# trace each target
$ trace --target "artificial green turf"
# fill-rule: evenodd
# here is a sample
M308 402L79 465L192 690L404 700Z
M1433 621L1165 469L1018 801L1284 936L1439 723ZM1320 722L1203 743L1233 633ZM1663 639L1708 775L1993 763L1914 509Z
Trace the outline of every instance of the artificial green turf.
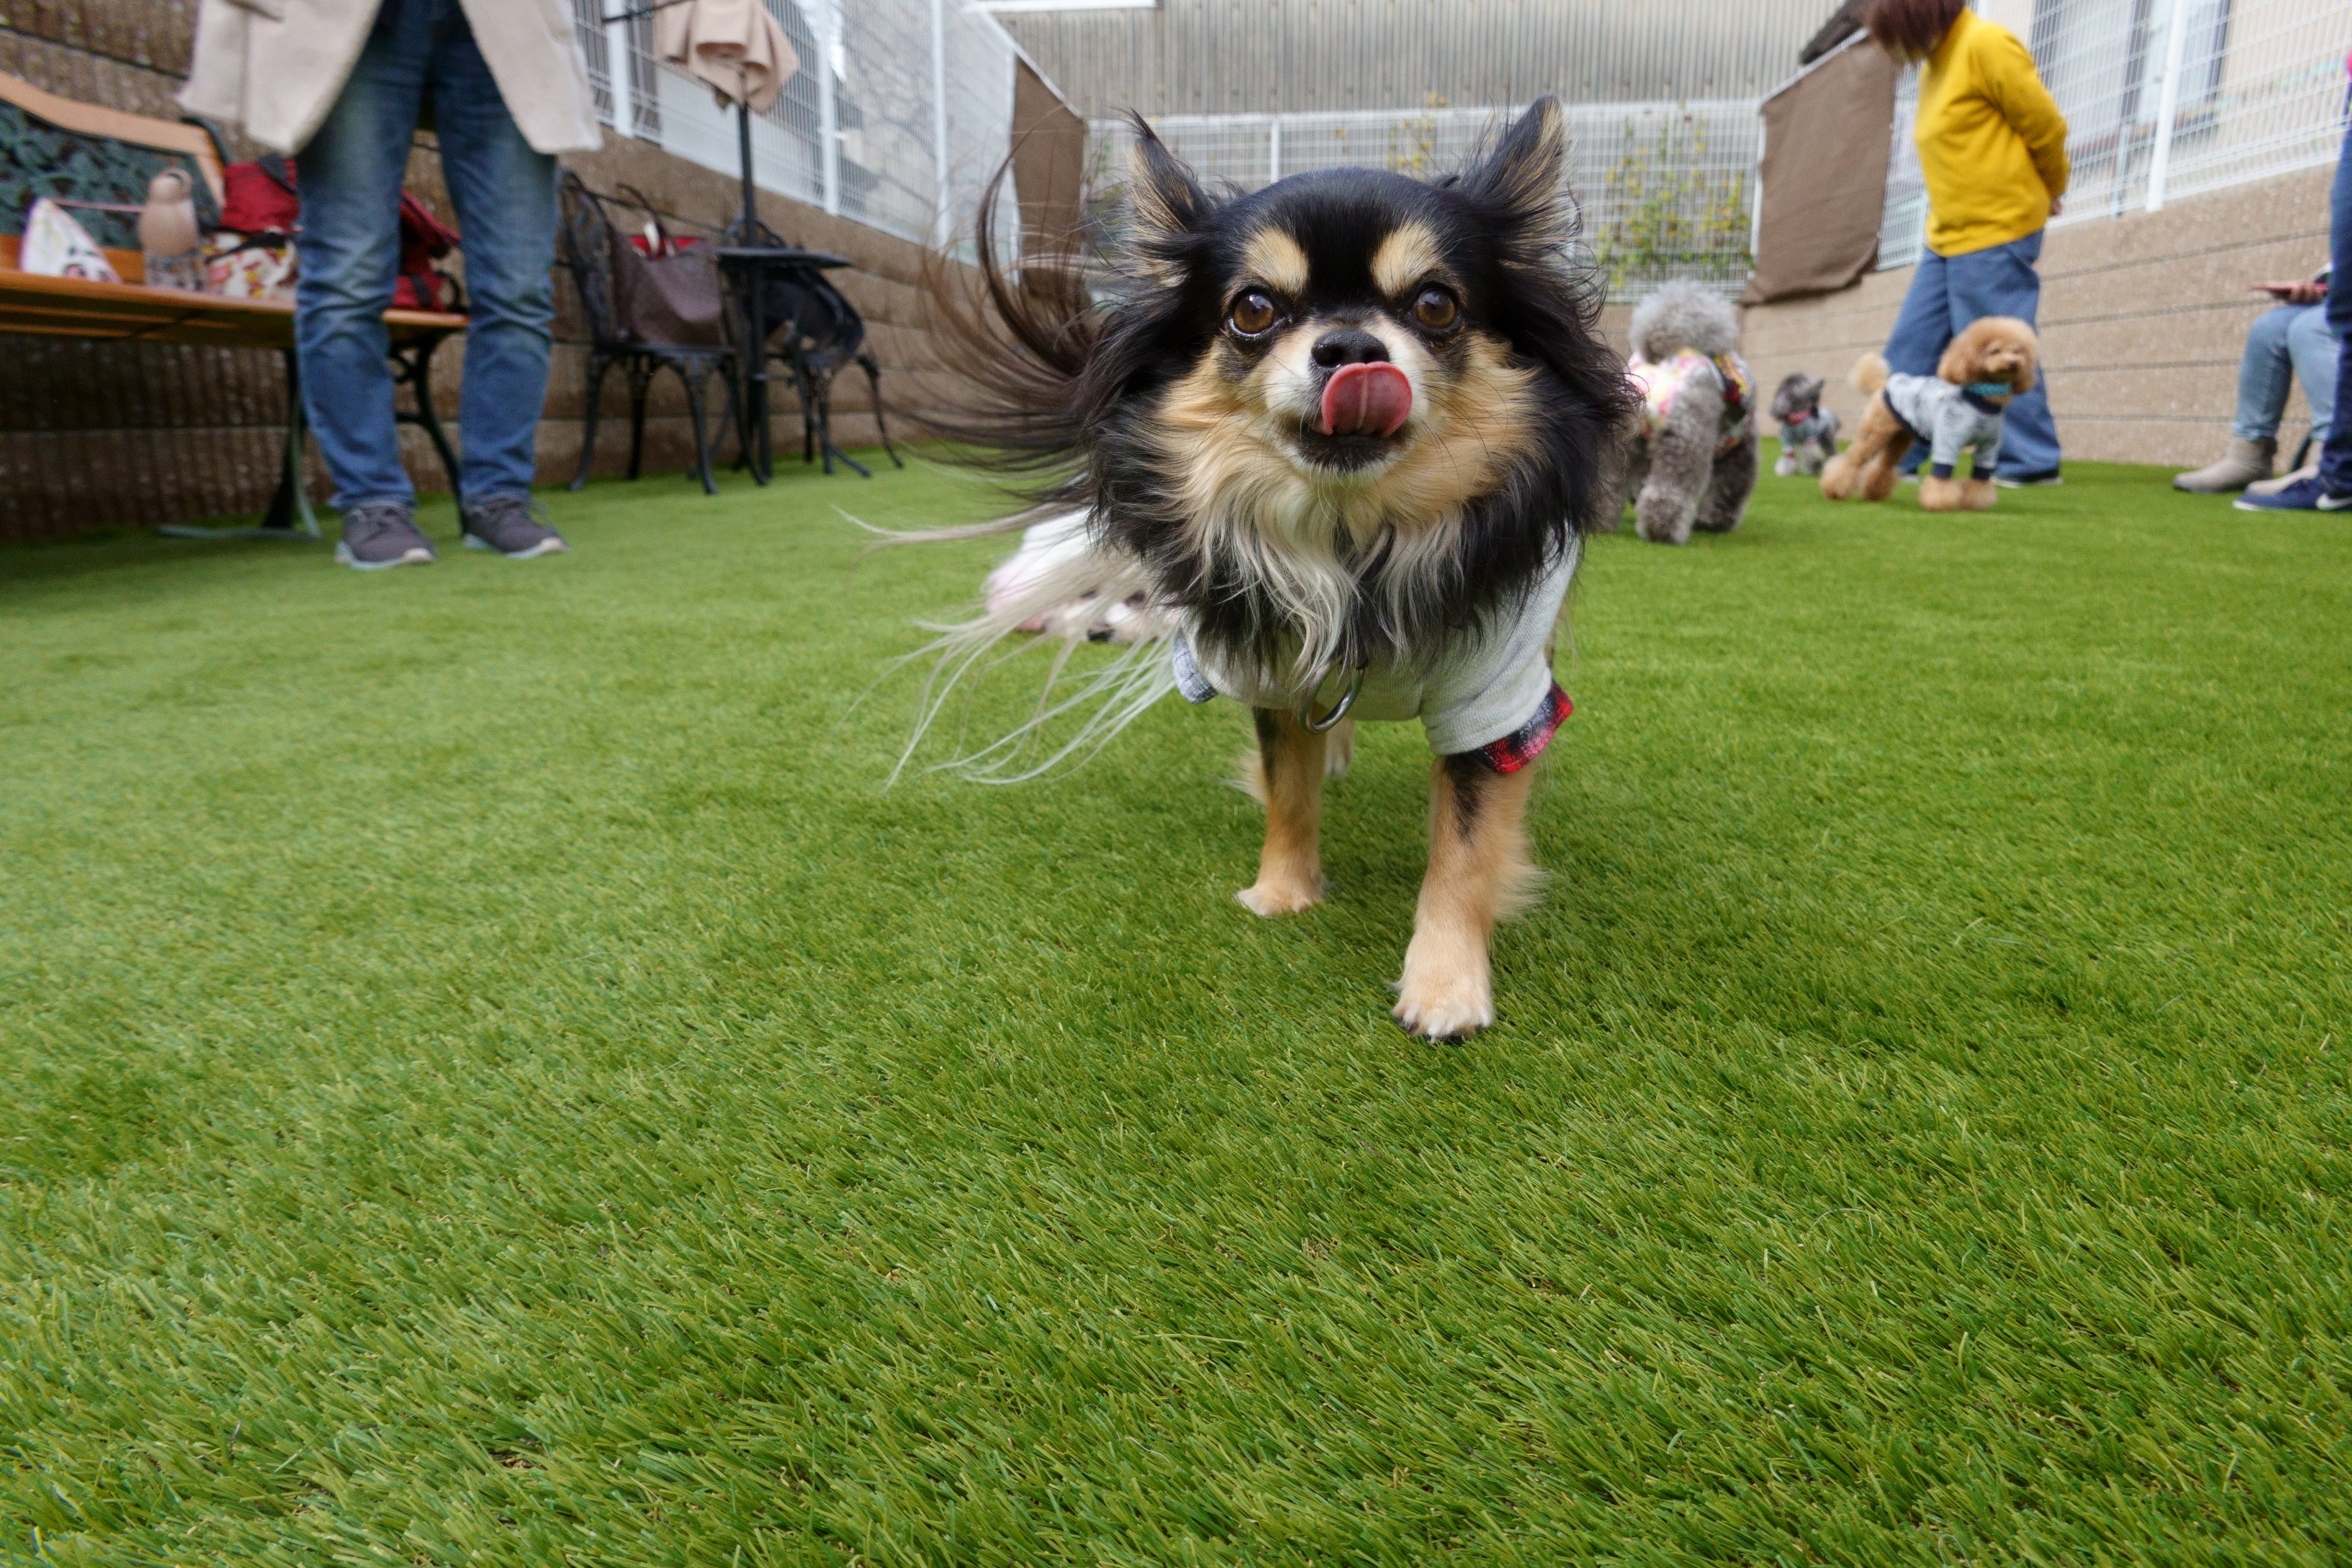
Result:
M78 1563L2339 1563L2351 1556L2352 1058L2352 530L2326 516L2250 517L2168 491L2155 471L2084 466L1979 518L1821 502L1806 481L1765 479L1745 529L1677 552L1608 536L1592 548L1560 670L1578 704L1537 807L1549 901L1499 940L1500 1026L1457 1048L1409 1041L1385 1016L1419 876L1425 759L1417 730L1373 730L1327 809L1328 906L1271 925L1230 901L1255 864L1255 806L1223 783L1244 734L1235 710L1166 703L1075 776L1003 791L929 776L877 792L911 714L907 679L851 703L1002 547L967 544L867 558L835 505L897 525L979 516L986 494L936 470L743 486L707 502L673 476L548 498L576 553L522 564L450 551L436 567L360 576L314 549L121 540L0 553L0 1558ZM1016 714L1024 693L997 686L974 722Z

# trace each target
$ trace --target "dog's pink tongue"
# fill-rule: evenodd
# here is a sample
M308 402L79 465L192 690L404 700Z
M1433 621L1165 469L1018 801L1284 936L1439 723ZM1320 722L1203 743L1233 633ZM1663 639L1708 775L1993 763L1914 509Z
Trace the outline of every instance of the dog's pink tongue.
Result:
M1411 414L1412 395L1411 384L1405 374L1390 363L1350 363L1337 370L1327 384L1320 405L1325 433L1334 435L1370 435L1385 438L1393 434Z

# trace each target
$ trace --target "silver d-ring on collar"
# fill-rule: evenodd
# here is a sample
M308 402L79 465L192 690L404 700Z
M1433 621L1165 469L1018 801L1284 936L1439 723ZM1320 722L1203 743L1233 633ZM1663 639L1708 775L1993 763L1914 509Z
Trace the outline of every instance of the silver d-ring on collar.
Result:
M1318 680L1309 688L1297 713L1297 722L1308 732L1322 733L1331 729L1346 716L1360 694L1365 673L1364 666L1357 665L1345 691L1328 711L1318 721L1313 716L1314 694L1322 683Z

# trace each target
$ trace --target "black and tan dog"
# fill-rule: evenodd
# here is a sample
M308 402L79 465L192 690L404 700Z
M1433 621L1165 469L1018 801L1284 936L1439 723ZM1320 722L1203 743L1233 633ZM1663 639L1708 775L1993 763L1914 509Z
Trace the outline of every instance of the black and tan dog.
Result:
M943 639L935 697L1013 629L1079 594L1150 605L1166 626L1090 679L1096 717L1052 761L1102 742L1171 688L1200 702L1222 695L1253 708L1258 745L1251 779L1268 813L1258 877L1238 900L1265 917L1302 910L1324 898L1318 837L1323 784L1354 721L1420 720L1433 751L1430 863L1393 1011L1406 1028L1428 1037L1456 1037L1494 1021L1488 935L1533 884L1523 823L1533 763L1569 709L1549 668L1553 633L1585 529L1614 493L1603 472L1612 432L1629 412L1622 363L1594 332L1600 294L1568 258L1562 116L1546 99L1463 174L1431 184L1363 168L1302 174L1247 195L1213 197L1140 122L1115 283L1093 292L1075 271L996 267L993 195L980 225L976 292L961 291L943 268L939 293L968 379L999 395L959 430L996 464L1042 473L1038 507L1002 526L1070 517L1087 544Z

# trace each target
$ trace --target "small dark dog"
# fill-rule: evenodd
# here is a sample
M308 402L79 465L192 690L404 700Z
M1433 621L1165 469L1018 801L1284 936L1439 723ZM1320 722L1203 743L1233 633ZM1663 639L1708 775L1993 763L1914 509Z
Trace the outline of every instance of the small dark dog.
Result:
M1837 454L1837 436L1842 425L1836 414L1819 405L1825 384L1822 378L1797 371L1783 378L1774 395L1770 414L1780 426L1781 449L1773 468L1777 476L1818 475L1828 459Z
M1595 332L1601 294L1567 255L1563 114L1547 97L1467 170L1433 184L1360 167L1303 173L1247 195L1212 195L1138 119L1129 213L1105 306L1076 270L1025 262L1016 278L998 268L993 190L978 226L978 295L943 266L934 284L957 367L999 399L948 427L1007 467L1045 473L1036 509L997 526L1009 531L1056 513L1077 519L1085 548L1025 577L984 616L947 633L924 723L958 675L1018 628L1086 592L1165 616L1116 658L1038 712L1091 711L1076 739L1019 774L1003 771L1006 742L963 761L1024 777L1104 742L1168 691L1238 700L1254 710L1257 746L1249 774L1268 817L1256 881L1236 897L1262 917L1297 912L1324 898L1318 825L1331 743L1345 746L1343 720L1418 720L1433 748L1431 857L1393 1013L1415 1035L1453 1038L1493 1022L1488 935L1534 882L1523 824L1535 760L1569 709L1550 670L1550 645L1580 540L1605 499L1609 441L1630 410L1619 361Z

